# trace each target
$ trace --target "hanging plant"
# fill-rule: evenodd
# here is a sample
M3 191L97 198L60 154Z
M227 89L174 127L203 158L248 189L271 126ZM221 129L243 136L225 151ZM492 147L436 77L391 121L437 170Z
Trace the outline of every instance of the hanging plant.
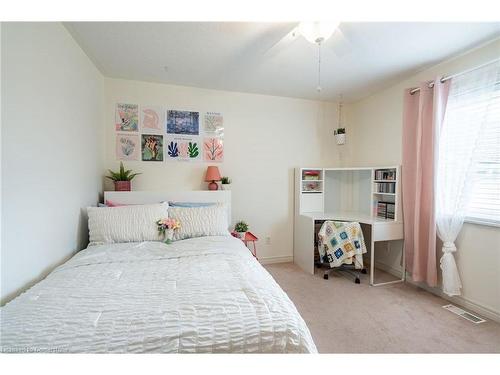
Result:
M336 138L336 143L339 145L344 145L346 140L345 128L339 128L335 130L334 129L335 140Z

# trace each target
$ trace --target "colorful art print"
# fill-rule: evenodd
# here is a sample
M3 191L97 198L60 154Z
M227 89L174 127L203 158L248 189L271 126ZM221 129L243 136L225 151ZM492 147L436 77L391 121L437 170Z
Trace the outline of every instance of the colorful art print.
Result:
M205 161L222 162L224 154L223 141L221 138L210 137L204 139L203 146L203 156Z
M163 161L163 135L153 135L143 134L141 142L142 156L142 161Z
M167 153L170 158L178 160L192 161L199 160L201 156L201 147L198 138L190 139L192 138L173 138L168 140L166 145L167 149Z
M116 136L116 156L117 160L138 160L140 151L139 137L138 135L118 134Z
M161 107L157 106L141 106L141 128L143 132L153 132L157 133L162 131L164 120L164 111Z
M138 105L134 104L117 103L115 110L115 131L138 131Z
M199 135L199 112L182 111L172 110L167 110L167 133L170 134Z
M214 133L218 135L219 136L223 136L224 125L223 124L223 117L221 113L213 112L207 112L205 115L204 124L204 128L205 132L210 133Z

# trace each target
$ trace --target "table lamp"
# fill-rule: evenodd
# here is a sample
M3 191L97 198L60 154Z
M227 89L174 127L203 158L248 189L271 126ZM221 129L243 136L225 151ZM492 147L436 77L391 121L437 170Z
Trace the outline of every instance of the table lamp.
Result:
M206 173L205 180L206 182L210 182L208 185L208 189L211 190L218 190L218 184L215 182L221 180L221 177L217 166L208 166Z

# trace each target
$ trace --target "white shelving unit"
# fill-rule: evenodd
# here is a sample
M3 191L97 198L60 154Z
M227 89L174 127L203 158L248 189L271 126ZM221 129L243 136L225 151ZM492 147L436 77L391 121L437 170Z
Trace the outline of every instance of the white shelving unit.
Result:
M380 241L403 240L403 234L402 211L400 205L400 166L395 166L383 167L329 168L296 168L296 185L294 243L294 262L309 273L314 273L314 225L316 221L327 220L356 221L369 227L369 232L365 233L365 238L371 254L370 269L370 285L381 285L386 283L374 284L374 243ZM315 180L310 180L310 174L317 176ZM404 269L401 279L395 282L404 281ZM316 183L313 189L307 184ZM404 254L402 254L402 264L404 264ZM386 207L384 212L381 207Z
M300 192L300 200L299 205L306 210L315 211L320 209L323 207L324 187L324 172L322 168L302 168L298 177L298 186L297 188ZM317 176L317 179L312 177Z
M401 217L400 203L398 198L400 194L400 169L398 165L393 167L374 168L372 178L373 178L372 199L373 204L372 211L372 215L375 217L396 221Z

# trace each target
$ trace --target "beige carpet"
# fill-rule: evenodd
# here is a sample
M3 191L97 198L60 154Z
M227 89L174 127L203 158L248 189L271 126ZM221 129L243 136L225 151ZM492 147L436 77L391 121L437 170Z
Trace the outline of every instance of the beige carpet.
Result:
M292 263L265 265L265 267L289 296L308 325L320 353L453 353L500 352L500 324L490 321L479 324L472 323L442 308L448 302L410 284L395 284L387 286L368 287L368 275L362 275L361 284L357 284L343 276L332 275L329 280L323 280L321 272L313 276L305 273Z

